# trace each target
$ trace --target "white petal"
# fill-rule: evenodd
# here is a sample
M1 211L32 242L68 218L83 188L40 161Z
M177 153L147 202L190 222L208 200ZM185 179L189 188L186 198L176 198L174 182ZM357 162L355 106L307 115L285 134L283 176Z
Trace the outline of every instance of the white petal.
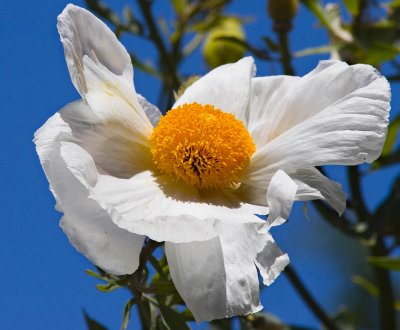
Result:
M249 106L249 121L247 127L258 149L270 140L270 135L273 133L269 127L274 124L267 118L274 117L275 112L279 113L282 109L274 106L280 99L284 97L287 91L291 85L301 79L300 77L286 76L272 76L268 77L260 77L252 79L251 90L251 94Z
M259 301L259 285L257 272L254 260L255 256L253 236L249 234L246 225L220 226L221 235L208 241L185 243L175 243L165 242L166 254L172 279L178 291L193 314L197 322L206 321L238 315L258 312L262 307Z
M255 223L262 227L266 223L254 214L266 214L269 210L265 207L252 205L244 203L231 193L227 192L216 192L208 191L204 193L196 189L177 182L166 176L155 177L149 170L136 175L129 179L122 179L104 175L100 175L96 185L91 191L91 198L95 199L111 215L113 220L118 226L134 233L145 235L157 241L186 242L208 240L218 235L214 227L219 223Z
M93 62L117 76L123 77L128 81L132 82L133 78L133 73L130 56L111 30L107 26L88 11L82 8L69 4L58 17L58 28L62 42L64 46L65 55L72 82L80 93L84 97L88 89L85 69L83 61L84 57L88 57Z
M146 98L139 94L137 94L138 100L140 104L150 121L153 126L155 127L158 123L162 114L158 107L146 100Z
M365 65L358 65L350 66L341 62L328 61L322 63L312 72L291 85L287 92L285 97L278 100L273 106L279 108L280 112L272 112L267 121L271 123L268 128L272 133L270 142L258 149L253 156L245 183L253 185L263 185L267 183L278 169L286 170L332 164L347 165L353 165L375 160L380 154L386 135L390 105L390 88L388 82L372 67Z
M132 129L138 142L144 143L151 132L152 126L140 105L137 99L133 84L133 71L129 55L108 27L87 10L73 5L68 5L58 18L58 27L72 81L79 92L86 100L91 108L101 119L118 121Z
M88 193L87 184L95 184L97 177L96 169L92 160L80 147L68 142L59 143L63 132L67 134L69 128L58 116L54 116L35 134L35 141L40 160L57 201L57 205L64 213L61 225L72 244L92 262L110 273L118 275L132 273L138 267L140 251L145 237L130 233L118 227L111 221L110 217L95 201L88 199ZM70 159L69 169L61 156L62 145L74 147L67 148L62 151L70 156L64 158ZM80 165L74 166L79 161Z
M296 192L298 188L297 184L282 170L278 170L274 176L269 184L267 195L267 200L269 207L270 212L267 221L269 226L274 226L279 225L286 221L289 217L294 200L295 200Z
M262 243L261 247L258 248L256 257L255 262L263 278L263 282L266 286L272 284L279 275L289 263L289 259L288 255L283 253L275 243L272 237L269 233L265 232L266 233L260 232L257 236L262 236L263 240L259 239L257 241Z
M340 215L344 212L346 205L346 196L342 189L340 184L332 181L323 175L315 168L308 168L304 169L297 169L293 172L289 172L288 175L295 181L298 186L298 189L296 195L296 200L307 201L317 199L323 199L333 207L338 213Z
M247 125L248 115L247 110L251 85L251 79L255 73L255 68L254 61L251 57L247 57L235 63L223 65L213 70L195 82L185 90L184 94L178 99L172 108L175 108L186 103L191 103L196 102L204 105L209 103L225 112L234 114L237 118Z
M141 172L154 166L149 147L137 142L132 131L118 121L105 121L100 119L89 107L83 100L80 100L69 104L56 114L48 121L54 123L48 126L46 123L47 131L45 135L49 140L50 146L52 139L57 137L63 141L70 141L76 143L86 150L92 156L97 168L103 172L119 177L127 178L131 177L136 173ZM50 131L52 132L52 137L48 136Z

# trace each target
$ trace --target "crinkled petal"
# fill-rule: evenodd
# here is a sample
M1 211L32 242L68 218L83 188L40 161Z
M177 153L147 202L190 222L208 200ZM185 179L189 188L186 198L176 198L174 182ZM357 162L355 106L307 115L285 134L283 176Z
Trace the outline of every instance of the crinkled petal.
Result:
M336 164L343 165L353 165L375 160L380 154L386 135L390 105L390 88L387 80L374 69L367 65L359 65L349 66L343 62L327 61L321 63L315 70L290 86L283 97L273 105L281 111L270 113L266 129L271 131L270 141L256 151L251 160L247 175L243 181L247 184L258 186L267 184L277 170L282 169L286 171L322 165Z
M267 221L269 226L274 226L279 225L286 221L290 214L293 203L294 202L298 186L284 171L278 170L272 178L268 188L267 195L267 200L269 207L270 212Z
M299 186L296 195L296 200L307 201L317 199L323 199L335 209L340 216L344 212L346 205L346 196L341 187L341 185L333 181L322 175L320 171L315 168L307 168L303 169L297 169L292 172L287 173L295 182Z
M62 141L68 141L76 143L86 150L92 157L99 171L119 177L127 178L131 177L135 174L154 167L149 147L135 141L135 137L131 130L118 121L103 120L98 117L82 99L71 103L67 105L50 119L46 125L46 131L49 141L56 138Z
M220 223L255 223L262 227L266 223L254 214L265 214L269 211L266 207L253 205L244 203L231 193L220 191L208 191L204 193L186 185L175 181L167 176L155 176L150 170L136 175L129 179L122 179L104 175L100 175L96 185L91 191L90 197L96 200L111 215L113 220L118 226L131 232L148 236L154 240L159 241L186 242L208 240L218 235L214 227Z
M172 279L179 293L193 314L197 322L206 321L238 315L258 312L262 307L259 301L259 285L257 271L255 264L254 231L245 228L250 225L234 225L228 226L219 226L220 236L207 241L186 243L174 243L166 242L165 249Z
M289 263L289 259L288 255L282 252L276 244L273 239L271 235L267 232L260 231L256 235L263 237L253 241L261 242L261 243L257 250L257 253L255 258L255 262L258 268L263 279L263 283L266 285L272 284L279 275Z
M131 129L136 141L143 144L147 144L147 137L151 134L152 126L137 99L133 84L133 71L129 55L108 27L87 10L70 4L64 10L58 17L58 28L64 48L65 56L72 81L79 92L88 103L90 107L101 119L118 121L121 125L125 125Z
M149 119L151 123L154 127L158 124L162 115L161 111L158 108L158 107L149 102L146 98L139 94L137 94L138 100L141 106Z
M175 108L186 103L192 103L196 102L204 105L209 103L225 112L233 114L246 125L248 120L248 114L247 107L248 107L251 84L251 79L255 73L255 67L253 58L247 57L235 63L221 66L213 70L195 82L189 87L185 91L182 96L178 99L173 108Z
M70 142L60 142L62 131L68 135L69 127L57 116L53 116L35 135L36 148L52 190L56 198L58 207L65 214L61 222L61 226L67 235L73 246L95 264L110 273L118 275L132 273L137 269L139 261L139 254L143 243L144 237L140 235L136 235L118 227L112 222L110 217L95 201L88 199L88 184L94 185L98 176L92 159L78 146ZM71 161L68 164L63 160L67 158ZM63 158L60 153L64 153Z
M271 131L268 127L271 126L271 122L269 121L269 117L273 117L275 112L279 112L283 110L274 106L285 94L291 85L298 81L301 77L285 76L271 76L269 77L258 77L252 79L251 88L251 94L249 106L249 119L247 127L258 149L261 147L270 139Z

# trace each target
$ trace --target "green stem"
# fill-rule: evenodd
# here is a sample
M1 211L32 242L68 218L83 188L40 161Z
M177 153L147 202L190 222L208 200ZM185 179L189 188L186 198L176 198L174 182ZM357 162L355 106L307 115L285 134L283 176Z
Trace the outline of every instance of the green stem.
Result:
M396 329L396 315L394 305L394 298L392 285L389 271L379 267L373 267L376 275L376 282L380 292L379 301L380 329ZM368 223L371 227L372 221L378 220L372 218L371 214L368 212L361 189L360 174L357 167L350 167L349 170L348 175L354 208L357 214L358 222L363 223ZM375 244L370 249L371 254L374 256L387 256L388 252L386 248L383 236L378 231Z
M158 27L155 22L151 8L151 2L147 0L137 0L138 5L149 29L149 37L154 43L158 51L159 55L159 62L163 72L163 83L162 90L166 90L169 91L169 96L167 99L167 103L169 103L174 90L178 89L180 85L180 80L177 74L177 63L176 63L165 45ZM168 104L165 105L167 108Z
M390 272L386 269L379 267L374 267L375 275L380 294L379 299L380 325L380 329L396 329L396 314L394 306L395 301L393 293L393 289L390 276ZM384 256L389 255L385 245L383 237L379 233L375 245L370 249L372 256Z
M283 29L277 29L276 32L277 33L280 47L281 58L280 59L284 72L287 75L295 75L295 72L292 66L291 61L292 59L289 46L288 37L289 33L289 29L281 28Z

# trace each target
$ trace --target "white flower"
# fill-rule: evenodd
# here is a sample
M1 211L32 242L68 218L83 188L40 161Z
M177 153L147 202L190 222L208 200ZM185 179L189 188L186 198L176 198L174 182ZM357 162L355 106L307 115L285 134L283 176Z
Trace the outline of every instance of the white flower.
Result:
M129 55L106 25L85 10L69 4L57 20L71 80L83 98L69 104L53 116L34 134L37 151L59 208L64 214L60 224L73 245L91 261L112 274L125 274L134 272L138 266L138 258L145 236L158 241L165 241L165 248L172 278L180 294L198 321L250 313L260 310L257 267L266 285L272 283L289 261L287 255L281 252L268 232L269 227L285 222L294 200L325 199L341 214L345 207L345 197L339 186L322 175L314 166L334 164L351 165L372 161L379 156L387 129L390 93L388 82L372 67L332 61L321 62L315 70L301 78L283 76L254 78L255 68L252 58L245 58L238 62L215 69L188 88L173 107L178 109L168 113L153 132L153 127L159 120L160 112L136 92L132 83L133 72ZM256 214L269 213L268 221L261 220Z

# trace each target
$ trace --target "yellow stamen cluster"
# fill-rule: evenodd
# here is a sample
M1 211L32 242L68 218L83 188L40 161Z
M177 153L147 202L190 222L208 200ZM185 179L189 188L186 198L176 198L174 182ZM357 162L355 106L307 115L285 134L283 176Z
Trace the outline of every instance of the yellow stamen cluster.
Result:
M183 105L169 111L162 118L150 137L152 144L151 150L155 164L163 172L182 180L187 184L195 186L200 189L221 188L232 187L240 181L240 177L255 150L255 145L249 133L241 121L237 120L234 115L224 112L210 105L201 105L197 103Z

